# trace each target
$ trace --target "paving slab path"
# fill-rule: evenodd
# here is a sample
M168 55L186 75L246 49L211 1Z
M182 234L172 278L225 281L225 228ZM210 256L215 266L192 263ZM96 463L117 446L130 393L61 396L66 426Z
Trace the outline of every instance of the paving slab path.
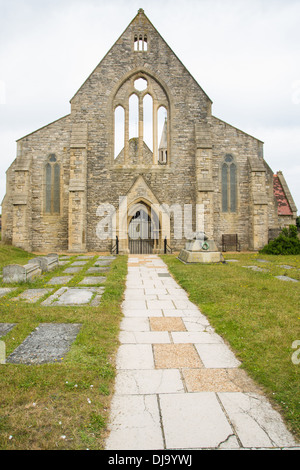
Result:
M280 415L272 407L261 391L240 367L240 363L222 338L217 335L207 319L189 299L186 293L171 276L164 262L156 255L129 255L125 297L122 307L124 316L121 325L119 350L117 355L115 392L112 401L109 429L110 433L106 441L106 450L221 449L231 449L292 448L300 450L299 445L287 429Z

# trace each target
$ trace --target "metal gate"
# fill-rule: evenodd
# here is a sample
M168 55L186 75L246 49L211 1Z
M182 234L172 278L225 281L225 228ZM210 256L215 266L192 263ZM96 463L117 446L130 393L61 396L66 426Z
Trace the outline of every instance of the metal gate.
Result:
M151 254L153 253L153 249L154 241L150 239L151 240L137 239L130 239L129 237L129 250L131 254Z
M128 232L128 240L129 250L131 254L152 254L154 245L154 239L151 238L152 230L152 226L151 219L147 212L141 209L133 216L130 222Z

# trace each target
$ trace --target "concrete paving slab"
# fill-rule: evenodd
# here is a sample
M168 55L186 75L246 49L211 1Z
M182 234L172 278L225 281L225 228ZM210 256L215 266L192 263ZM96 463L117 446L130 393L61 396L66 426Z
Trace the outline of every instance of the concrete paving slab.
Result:
M172 301L173 300L150 300L146 302L149 309L166 309L168 310L173 309L177 309Z
M116 364L116 369L141 369L139 370L148 369L154 369L154 363L152 350L152 346L147 344L121 344L119 348L117 353Z
M262 393L259 389L243 370L235 368L229 369L207 369L204 368L200 369L184 369L182 372L186 387L188 392L243 392Z
M185 331L185 326L181 318L177 317L170 317L166 318L166 317L162 318L157 317L157 318L149 318L151 331L169 331L167 332L176 331Z
M153 317L162 317L163 315L162 310L156 309L157 310L149 309L136 309L124 308L123 306L123 313L125 317L140 317L144 318Z
M153 346L155 365L156 369L171 369L178 368L176 369L187 368L199 368L204 367L193 345L189 344L154 344Z
M134 317L125 317L127 318L123 318L120 325L120 329L123 331L138 331L136 332L150 331L150 327L148 318Z
M203 363L205 368L227 368L238 367L242 364L236 358L230 349L224 344L195 344L195 346Z
M164 393L184 393L184 387L179 370L175 369L165 369L161 370L123 370L118 373L115 384L115 393L119 395L140 395Z
M244 447L259 448L279 448L293 446L297 444L293 437L287 430L280 415L272 407L266 398L260 395L248 393L217 393L241 442Z
M119 335L119 339L120 343L125 344L150 344L171 343L170 338L168 332L164 332L152 331L147 332L121 331Z
M210 325L210 324L205 316L201 315L200 315L196 317L182 317L182 320L187 331L193 332L198 331L198 332L205 331L209 331L213 332L214 330Z
M162 449L164 448L162 432L161 430L158 404L156 395L141 395L126 396L115 395L112 400L111 407L111 416L109 426L110 434L106 442L106 450L141 450Z
M219 403L215 393L201 392L202 393L182 394L163 394L159 395L162 419L167 449L182 449L217 448L231 436L234 434L232 429Z
M68 352L72 343L76 338L80 330L81 326L80 324L66 324L44 323L38 326L6 360L7 363L20 364L40 364L57 362L61 362L66 353Z
M171 332L171 336L174 343L178 343L207 344L214 344L218 343L219 344L223 344L224 343L222 339L219 335L209 332L197 332L193 331L191 332Z
M145 300L124 300L122 304L122 308L132 310L147 310L147 305Z

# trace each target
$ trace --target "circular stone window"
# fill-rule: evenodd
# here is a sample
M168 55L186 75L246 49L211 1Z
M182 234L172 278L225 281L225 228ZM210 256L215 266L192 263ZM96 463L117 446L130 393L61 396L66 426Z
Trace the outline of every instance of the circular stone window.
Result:
M135 89L139 91L145 91L148 85L147 80L143 78L139 78L134 81L134 85Z

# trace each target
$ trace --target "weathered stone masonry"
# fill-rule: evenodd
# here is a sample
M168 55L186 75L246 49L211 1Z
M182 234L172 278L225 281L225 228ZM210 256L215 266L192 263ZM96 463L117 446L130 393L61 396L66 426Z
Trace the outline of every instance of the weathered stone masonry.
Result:
M71 100L71 111L69 115L19 140L17 157L7 172L7 192L3 201L2 240L25 249L38 252L65 251L76 252L109 250L113 239L100 240L97 234L98 217L96 212L100 204L111 204L119 211L119 196L128 196L128 215L113 235L121 235L121 251L128 251L128 226L131 219L130 206L139 203L148 214L152 204L182 205L193 204L193 225L195 229L196 204L204 204L205 232L221 247L222 233L237 233L243 250L257 250L267 243L270 229L277 229L295 221L297 211L282 174L275 181L282 189L274 191L273 173L263 158L263 142L214 117L211 112L212 102L162 38L143 12L139 10L138 14ZM123 150L115 157L115 111L118 106L124 112ZM162 136L158 131L158 114L160 107L166 112L165 131L165 161L160 161L158 146ZM131 114L129 101L133 94L138 102L137 136L130 138ZM153 141L145 143L146 115L145 96L151 101ZM159 226L159 238L153 248L157 251L162 250L165 227L163 214L158 214ZM174 238L174 221L171 217L171 230L168 242L173 248L181 249L187 240ZM279 192L282 201L283 193L289 209L279 213L277 200ZM137 79L143 79L146 87L143 91L136 90ZM50 162L56 174L50 178L50 168Z

